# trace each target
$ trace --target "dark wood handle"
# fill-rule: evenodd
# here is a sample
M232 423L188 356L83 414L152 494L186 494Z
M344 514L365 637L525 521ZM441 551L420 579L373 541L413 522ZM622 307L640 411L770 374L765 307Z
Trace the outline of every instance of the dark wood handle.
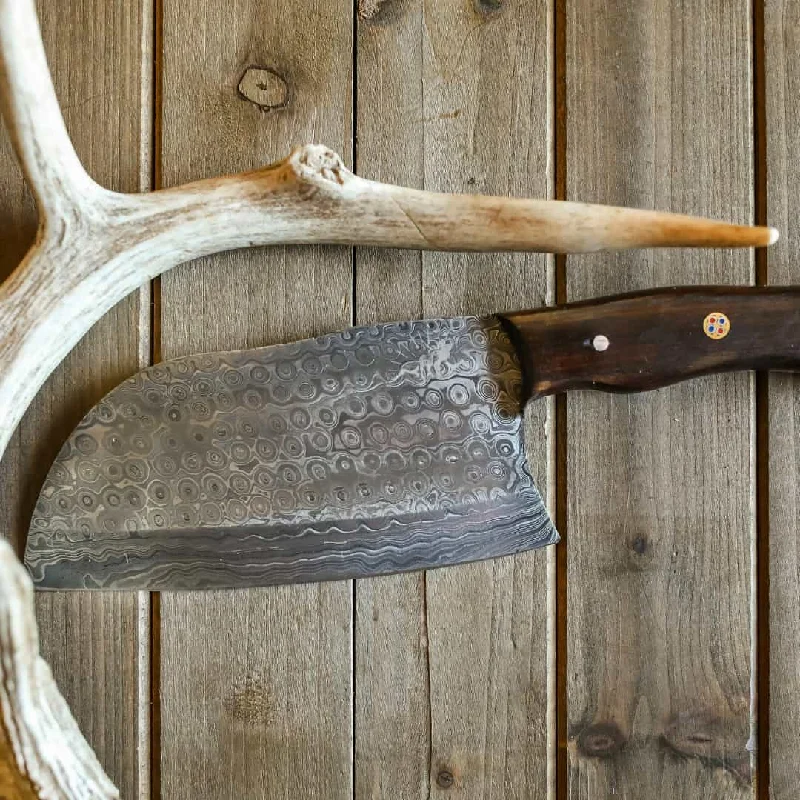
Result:
M674 288L610 297L556 307L499 315L520 352L528 397L537 397L572 389L593 389L615 392L645 391L708 373L738 370L769 369L800 370L800 287L749 288L745 287L706 286Z

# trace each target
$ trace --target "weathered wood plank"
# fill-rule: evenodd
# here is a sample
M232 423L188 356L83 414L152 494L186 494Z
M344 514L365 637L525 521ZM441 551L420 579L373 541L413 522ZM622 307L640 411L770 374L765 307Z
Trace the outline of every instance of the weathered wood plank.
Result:
M352 797L352 613L351 584L345 582L274 590L161 595L162 706L161 782L164 798ZM176 2L164 2L163 107L163 180L165 185L260 165L285 155L293 144L319 140L346 156L351 150L352 80L352 4L343 0L313 7L281 0L250 0L238 3L234 12L225 4L200 0ZM351 321L351 252L345 249L303 247L236 253L182 266L162 279L162 357L291 340L347 326ZM257 74L242 87L250 101L236 90L250 66L275 71ZM284 105L268 112L257 104Z
M769 408L770 412L769 460L770 474L770 700L769 723L770 795L773 800L789 800L800 795L800 772L797 767L797 747L800 740L800 662L800 617L797 610L800 593L800 493L797 485L800 472L800 378L788 375L775 375L770 378ZM796 0L768 0L765 4L765 32L767 136L767 194L768 216L781 232L779 243L768 254L768 267L770 284L800 283L800 228L796 212L800 204L800 62L800 2Z
M481 797L544 797L548 786L548 755L555 743L548 733L548 599L552 591L550 553L542 552L475 565L358 583L356 637L356 798ZM552 40L550 4L530 0L508 8L493 4L448 3L362 4L358 30L358 170L365 176L434 190L546 197L552 195L551 82ZM552 258L539 255L473 255L397 253L358 250L356 306L358 322L504 310L543 304L552 297ZM529 455L538 485L549 495L552 421L551 404L543 402L529 408Z
M751 769L751 570L755 520L752 463L754 401L751 377L742 374L695 381L644 396L575 395L568 403L568 657L569 797L749 797L754 793ZM750 6L747 1L676 4L656 0L567 2L567 198L659 208L751 221L753 192ZM639 252L568 259L568 293L570 300L661 284L750 282L754 274L751 252Z
M38 3L42 33L65 121L81 159L94 178L109 187L130 192L148 188L150 141L151 1L128 2L97 0L88 2ZM104 767L125 798L144 796L148 790L148 696L143 696L141 678L146 671L149 642L146 595L132 593L84 595L53 593L37 596L37 613L43 653L88 742L94 747ZM110 389L141 366L141 352L146 352L150 326L139 324L145 295L133 296L116 306L87 336L46 383L20 425L0 467L0 529L21 548L39 488L61 444L86 411ZM5 135L0 144L0 272L4 277L19 261L34 235L36 215ZM76 57L78 53L92 53L92 58Z
M355 800L408 800L429 798L430 723L427 624L425 613L425 573L414 573L356 582L355 661ZM420 72L422 25L421 2L360 5L357 26L357 172L365 177L419 188L423 187L422 82ZM360 248L355 251L355 314L357 324L423 317L421 252Z

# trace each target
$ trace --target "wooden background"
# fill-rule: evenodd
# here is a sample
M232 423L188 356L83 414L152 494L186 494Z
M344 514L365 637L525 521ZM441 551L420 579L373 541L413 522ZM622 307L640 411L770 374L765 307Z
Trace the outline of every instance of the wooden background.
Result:
M39 595L38 610L45 654L87 737L126 798L393 798L755 798L793 800L800 795L800 493L800 377L738 375L704 379L638 397L578 394L529 408L528 435L538 483L550 500L565 542L548 551L428 574L236 593ZM800 0L63 0L39 3L45 44L69 130L92 176L114 189L135 191L252 167L285 155L293 144L320 142L335 148L362 176L435 190L562 198L658 208L777 225L783 239L767 253L676 250L561 258L542 255L470 255L294 247L234 253L182 266L116 307L80 344L39 394L0 467L0 525L20 548L39 487L65 436L101 394L150 361L200 351L280 342L370 321L512 309L636 288L682 283L800 283ZM7 275L33 238L36 215L6 141L0 138L0 270ZM255 75L265 88L236 91L251 67L273 71Z

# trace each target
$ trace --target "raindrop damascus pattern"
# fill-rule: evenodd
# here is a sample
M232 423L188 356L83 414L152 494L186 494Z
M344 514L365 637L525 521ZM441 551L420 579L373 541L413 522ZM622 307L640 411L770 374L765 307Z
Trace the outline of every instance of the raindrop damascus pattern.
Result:
M175 589L231 588L358 577L447 565L514 553L552 543L558 538L525 464L521 410L521 374L516 352L496 319L468 317L362 327L309 340L247 351L191 356L150 367L116 388L87 415L63 447L39 496L28 539L26 563L40 588Z

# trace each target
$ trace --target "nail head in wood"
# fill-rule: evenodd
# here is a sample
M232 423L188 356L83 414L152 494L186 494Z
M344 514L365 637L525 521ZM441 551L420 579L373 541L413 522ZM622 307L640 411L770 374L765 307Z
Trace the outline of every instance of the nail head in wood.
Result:
M443 789L450 789L454 784L454 776L452 772L446 769L438 771L437 778L437 785Z

